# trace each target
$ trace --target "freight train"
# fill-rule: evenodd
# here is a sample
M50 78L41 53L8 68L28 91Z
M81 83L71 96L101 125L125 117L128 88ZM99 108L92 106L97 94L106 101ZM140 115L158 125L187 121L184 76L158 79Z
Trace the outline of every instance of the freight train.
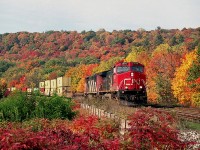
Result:
M146 84L146 77L144 69L144 65L141 64L136 62L125 62L121 61L121 62L116 63L112 69L107 71L101 72L86 78L85 89L85 95L90 96L106 96L110 98L115 98L119 100L132 101L130 102L139 103L147 103L147 96L145 82Z
M146 84L146 77L144 69L144 65L141 64L137 62L128 62L120 61L115 64L114 67L109 70L95 74L86 78L84 95L86 96L95 97L105 97L114 98L118 100L122 100L129 101L136 103L147 103L147 96L145 82ZM67 77L59 77L56 79L43 81L39 83L39 89L38 89L43 95L52 96L54 92L55 94L56 92L59 96L63 96L72 97L73 95L71 89L70 91L71 82L71 78ZM32 93L31 92L36 90L36 88L33 89L29 88L22 88L21 90L24 92ZM16 88L14 87L13 87L8 90L12 91Z

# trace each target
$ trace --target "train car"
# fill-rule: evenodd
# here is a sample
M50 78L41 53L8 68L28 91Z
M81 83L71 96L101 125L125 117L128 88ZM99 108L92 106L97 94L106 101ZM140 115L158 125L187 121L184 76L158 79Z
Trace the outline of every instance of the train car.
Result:
M44 94L45 92L45 82L43 81L41 82L39 82L39 89L41 94Z
M60 96L72 97L72 95L70 90L71 82L71 78L69 77L63 76L65 77L58 77L57 80L57 94Z
M58 91L56 91L57 89L57 79L53 79L49 82L51 82L51 86L50 93L51 96Z
M50 96L51 84L51 80L46 80L45 83L44 88L45 86L45 90L44 95L49 96Z
M11 87L10 90L11 92L16 91L16 87Z
M21 89L22 92L27 92L27 87L24 87L22 88Z
M106 95L110 97L114 97L118 99L123 100L131 101L137 103L147 103L147 97L145 84L146 82L146 76L144 72L144 65L141 64L136 62L121 62L123 61L116 63L114 67L110 70L95 74L95 75L86 78L85 89L85 95L89 95L104 96Z
M27 88L27 93L29 93L29 94L33 92L33 89L31 88Z

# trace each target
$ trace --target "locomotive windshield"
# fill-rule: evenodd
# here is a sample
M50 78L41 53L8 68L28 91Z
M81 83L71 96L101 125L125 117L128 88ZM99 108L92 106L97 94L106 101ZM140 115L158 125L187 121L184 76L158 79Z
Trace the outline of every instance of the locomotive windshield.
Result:
M127 72L131 70L131 71L140 72L142 73L144 70L145 69L141 66L130 66L132 67L126 66L120 66L118 67L117 68L117 73L122 73Z
M131 69L132 71L139 72L143 72L144 70L145 69L141 66L132 66Z
M130 71L130 67L128 66L121 66L117 67L117 73L121 73L125 72Z

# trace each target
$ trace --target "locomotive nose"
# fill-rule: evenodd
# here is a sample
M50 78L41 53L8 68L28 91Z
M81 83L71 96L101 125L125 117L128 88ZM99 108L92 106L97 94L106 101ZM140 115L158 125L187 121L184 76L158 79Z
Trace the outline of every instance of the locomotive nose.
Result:
M132 71L130 75L132 78L134 75L134 73Z

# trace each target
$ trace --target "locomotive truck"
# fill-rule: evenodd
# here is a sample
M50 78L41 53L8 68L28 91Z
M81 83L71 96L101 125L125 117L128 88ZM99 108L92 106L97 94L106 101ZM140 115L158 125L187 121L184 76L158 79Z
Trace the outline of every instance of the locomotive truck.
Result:
M95 74L86 78L85 89L85 95L90 96L106 96L110 98L115 98L118 100L123 100L132 102L137 103L147 103L147 96L145 82L146 84L146 76L144 70L144 65L141 64L137 62L126 62L120 61L114 65L114 67L109 70Z

